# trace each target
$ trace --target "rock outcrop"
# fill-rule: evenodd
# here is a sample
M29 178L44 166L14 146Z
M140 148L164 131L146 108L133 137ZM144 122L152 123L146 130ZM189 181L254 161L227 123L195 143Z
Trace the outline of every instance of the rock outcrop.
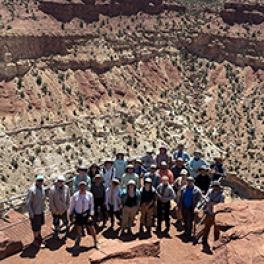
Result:
M220 229L225 231L219 241L215 243L215 257L212 263L223 264L233 263L248 264L259 264L264 263L264 224L263 220L264 208L264 200L259 201L243 201L220 205L217 206L216 211L216 223L220 228Z
M20 251L21 251L23 246L21 241L19 241L13 240L6 236L4 232L0 231L0 260L1 260Z

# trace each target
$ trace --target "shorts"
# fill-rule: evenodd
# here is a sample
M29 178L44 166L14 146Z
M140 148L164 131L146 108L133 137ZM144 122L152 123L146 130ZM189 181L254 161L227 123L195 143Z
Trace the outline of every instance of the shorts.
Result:
M41 226L44 225L45 221L44 214L39 214L41 215L34 215L33 219L30 219L32 229L34 232L38 232L41 231Z
M89 212L86 212L81 214L75 213L75 224L78 226L92 226L94 225L94 221L93 220L89 220L90 216Z

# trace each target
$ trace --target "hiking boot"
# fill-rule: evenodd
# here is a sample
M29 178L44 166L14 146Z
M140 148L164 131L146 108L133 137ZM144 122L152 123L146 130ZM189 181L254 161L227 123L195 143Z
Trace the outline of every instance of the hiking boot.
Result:
M139 232L142 233L144 232L144 229L142 223L140 226Z
M147 227L147 233L150 237L151 235L151 227Z

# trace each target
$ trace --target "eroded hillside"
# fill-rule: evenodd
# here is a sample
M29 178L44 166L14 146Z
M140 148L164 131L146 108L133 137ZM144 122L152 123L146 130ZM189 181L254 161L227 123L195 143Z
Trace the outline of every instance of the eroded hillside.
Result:
M114 153L116 149L124 148L131 156L142 154L148 146L157 147L163 141L173 149L179 141L185 141L190 152L196 147L202 147L208 160L217 153L223 153L226 157L226 165L229 171L235 172L255 186L263 189L264 107L264 34L263 29L264 1L243 3L219 2L212 4L203 1L191 6L185 1L41 1L4 1L0 5L0 25L1 29L0 44L0 66L1 166L1 197L23 191L31 182L35 173L42 171L50 177L59 172L73 171L77 162L99 160Z

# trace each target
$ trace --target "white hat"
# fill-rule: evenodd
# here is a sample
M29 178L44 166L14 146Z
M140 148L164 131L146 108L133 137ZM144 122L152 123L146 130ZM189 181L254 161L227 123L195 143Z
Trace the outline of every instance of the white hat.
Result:
M167 166L167 162L166 161L162 161L161 164L161 166Z
M65 182L66 180L64 176L63 175L59 175L57 178L57 181L60 181Z
M136 182L133 180L129 180L127 184L127 186L132 185L136 186Z
M182 175L188 175L188 171L186 169L182 169L180 173Z

